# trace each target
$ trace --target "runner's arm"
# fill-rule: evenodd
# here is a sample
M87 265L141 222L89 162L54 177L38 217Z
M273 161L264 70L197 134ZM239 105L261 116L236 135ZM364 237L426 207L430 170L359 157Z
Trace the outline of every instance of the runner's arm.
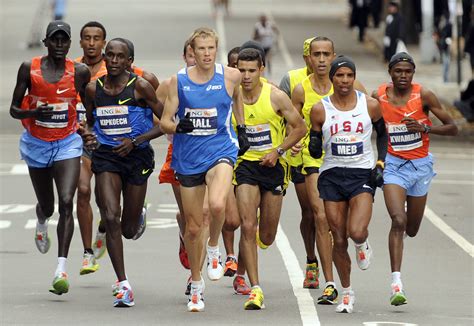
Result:
M458 134L458 129L454 122L452 118L442 107L440 102L436 96L432 91L422 88L421 93L422 98L423 102L423 106L428 108L443 124L439 126L433 126L427 131L423 125L423 130L419 130L422 132L427 132L440 135L445 135L454 136Z
M310 138L308 148L309 152L312 157L317 159L322 157L323 152L322 133L322 127L324 123L325 119L325 111L323 106L321 102L317 102L311 109L310 114L311 127L310 132Z
M372 97L366 96L368 109L370 117L371 117L372 123L377 135L376 137L377 155L377 162L384 162L387 152L388 140L388 136L385 125L381 110L380 105L377 100L373 99Z
M177 111L179 103L177 88L177 76L175 75L171 77L169 85L167 97L165 102L163 114L161 118L161 122L160 124L162 131L168 134L172 134L176 133L176 124L174 120L174 117Z

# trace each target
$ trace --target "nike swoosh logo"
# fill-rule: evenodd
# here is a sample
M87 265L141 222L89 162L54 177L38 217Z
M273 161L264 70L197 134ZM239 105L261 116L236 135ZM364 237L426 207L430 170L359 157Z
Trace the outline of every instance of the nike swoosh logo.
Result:
M150 170L151 169L143 169L142 171L142 175L143 175L147 174Z
M337 64L339 65L337 66L341 66L341 65L346 63L347 62L342 62Z
M416 110L414 111L413 111L409 113L404 113L404 116L407 117L411 116L412 115L416 112L418 111Z
M71 88L66 88L68 89L62 89L64 90L57 89L56 93L59 94L61 94L69 90Z
M352 117L356 117L362 114L360 113L358 114L352 114Z
M120 105L122 105L131 100L131 98L128 98L124 100L119 100L118 103Z
M368 189L371 189L372 191L372 187L369 186L365 184L361 187Z

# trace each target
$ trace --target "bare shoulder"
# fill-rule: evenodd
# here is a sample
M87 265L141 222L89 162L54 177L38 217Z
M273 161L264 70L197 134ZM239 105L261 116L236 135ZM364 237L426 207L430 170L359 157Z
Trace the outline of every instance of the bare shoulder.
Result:
M241 74L239 70L235 68L224 66L224 75L226 79L229 79L233 81L234 82L240 82L241 76Z
M269 84L271 88L271 97L272 101L276 101L280 103L285 102L283 101L288 101L289 99L288 95L283 91L277 87L271 84Z
M90 72L87 66L84 64L80 62L74 62L74 66L76 73L77 74L83 76L90 75Z

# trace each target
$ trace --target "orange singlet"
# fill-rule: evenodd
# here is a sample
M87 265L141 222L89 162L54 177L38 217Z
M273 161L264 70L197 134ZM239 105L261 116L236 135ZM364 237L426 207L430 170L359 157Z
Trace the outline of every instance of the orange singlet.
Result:
M171 163L173 146L171 142L169 145L165 162L163 165L159 175L159 183L167 183L172 184L179 185L179 183L175 176L174 170L171 167Z
M421 85L413 83L410 97L406 104L402 106L396 106L390 103L387 94L387 89L391 88L394 86L390 83L381 85L378 89L378 96L386 126L389 138L388 145L388 153L394 156L407 160L423 158L428 155L429 147L429 135L425 133L415 132L408 132L405 123L401 121L404 117L409 117L413 118L419 122L431 126L432 124L428 116L423 110L421 95Z
M42 104L46 103L54 107L54 113L51 117L39 119L35 118L22 119L22 123L32 136L48 142L55 141L66 138L77 130L76 115L77 93L75 86L75 71L74 62L66 57L64 74L58 82L53 84L46 81L43 77L41 69L41 63L42 57L38 56L33 58L31 62L30 75L31 87L27 95L23 97L21 108L25 110L35 109Z

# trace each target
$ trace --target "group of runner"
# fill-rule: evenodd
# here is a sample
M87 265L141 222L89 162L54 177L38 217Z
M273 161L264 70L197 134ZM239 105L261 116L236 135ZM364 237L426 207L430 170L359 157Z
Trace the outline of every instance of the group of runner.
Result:
M73 61L67 58L71 40L71 27L64 21L53 21L48 25L44 41L48 54L25 62L20 67L10 110L12 117L20 119L25 129L20 140L20 154L27 164L37 199L35 242L41 254L49 251L48 221L54 212L53 181L57 187L59 205L58 240L58 262L50 292L60 295L69 291L66 262L74 228L72 213L74 193L78 188L77 211L84 251L80 275L96 272L99 266L96 260L108 251L117 279L113 286L114 306L129 307L134 305L134 295L125 271L122 237L137 240L146 229L146 183L154 168L154 153L149 141L166 133L171 143L158 181L171 184L178 204L179 256L182 266L191 270L186 289L188 311L203 311L205 284L201 273L205 260L207 277L214 282L224 276L234 277L233 284L236 293L249 296L243 305L246 310L264 309L264 295L259 281L257 248L266 249L275 241L283 199L290 180L294 183L302 214L300 228L306 251L306 269L303 288L319 289L319 263L315 249L316 244L325 281L323 293L318 299L318 304L338 304L335 311L352 313L355 300L350 278L351 262L348 252L348 237L354 242L357 265L364 270L369 268L372 250L367 239L375 188L383 186L385 202L392 221L389 242L392 276L390 304L398 306L407 302L400 275L404 236L416 236L422 219L430 181L434 177L432 156L429 152L429 134L455 135L458 129L432 92L412 81L416 64L408 53L398 53L391 58L388 69L392 82L381 86L370 96L356 77L356 66L350 57L336 55L334 44L329 38L319 36L304 41L303 54L306 66L286 73L278 87L264 78L265 50L258 42L249 41L229 52L227 66L216 63L218 36L211 28L197 28L186 41L183 50L184 68L160 84L155 75L133 66L134 48L131 41L119 37L106 42L106 30L100 22L88 22L80 31L82 56ZM100 214L100 222L94 242L91 204L91 176L95 174L95 198ZM331 262L335 265L341 284L341 299L336 288ZM239 252L234 251L234 231L240 226ZM222 232L227 257L224 261L218 243ZM377 161L371 144L372 129L376 131ZM430 110L443 124L433 127L429 118Z

